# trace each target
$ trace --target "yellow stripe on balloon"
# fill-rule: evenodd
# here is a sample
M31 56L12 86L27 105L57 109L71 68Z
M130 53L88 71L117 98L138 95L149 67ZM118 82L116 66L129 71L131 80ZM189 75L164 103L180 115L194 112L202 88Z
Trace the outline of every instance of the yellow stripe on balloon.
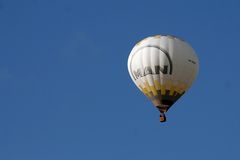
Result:
M166 94L166 89L165 85L161 85L161 89L159 90L161 90L161 94L164 95Z
M157 94L157 90L156 92L155 86L150 86L150 88L154 96L158 95Z
M139 86L144 94L148 96L149 96L149 94L147 90L145 89L147 88L145 88L140 85Z
M150 92L151 92L150 86L149 86L148 82L145 82L144 85L149 93Z
M176 87L172 84L171 88L170 86L170 91L169 95L171 95L171 97L174 93L175 90L176 92Z
M161 85L158 80L154 80L154 84L156 88L156 90L160 90L161 89Z

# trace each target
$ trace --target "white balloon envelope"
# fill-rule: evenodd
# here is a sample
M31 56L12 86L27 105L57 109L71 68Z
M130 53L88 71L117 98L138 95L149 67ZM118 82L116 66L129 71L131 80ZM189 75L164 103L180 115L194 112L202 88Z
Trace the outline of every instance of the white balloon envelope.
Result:
M192 47L186 42L174 36L166 35L167 36L160 35L156 35L144 39L136 44L133 48L129 56L128 61L128 70L131 77L133 81L136 85L152 102L160 111L160 121L162 122L166 121L165 113L191 86L198 72L199 66L198 59Z

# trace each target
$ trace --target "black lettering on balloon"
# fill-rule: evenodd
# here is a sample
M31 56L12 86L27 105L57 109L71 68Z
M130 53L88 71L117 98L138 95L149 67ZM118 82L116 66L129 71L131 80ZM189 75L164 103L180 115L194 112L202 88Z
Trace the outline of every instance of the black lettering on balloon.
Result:
M156 74L160 74L161 71L163 74L167 74L168 70L168 66L166 65L165 64L163 68L158 65L159 66L155 66L155 72Z
M150 66L146 67L144 69L144 76L151 74L153 74L152 70Z
M142 69L137 69L137 71L134 71L134 74L137 80L139 77L142 77L141 70Z

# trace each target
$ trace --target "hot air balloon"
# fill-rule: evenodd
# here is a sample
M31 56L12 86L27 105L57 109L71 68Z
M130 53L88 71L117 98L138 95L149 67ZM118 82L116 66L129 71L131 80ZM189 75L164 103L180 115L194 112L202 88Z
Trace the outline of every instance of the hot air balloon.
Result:
M198 59L196 54L192 47L185 41L181 39L174 36L166 35L157 35L155 36L147 37L136 44L133 48L128 58L128 70L132 80L139 89L150 99L153 104L160 112L160 122L165 122L166 118L165 114L174 103L189 89L197 75L199 67Z

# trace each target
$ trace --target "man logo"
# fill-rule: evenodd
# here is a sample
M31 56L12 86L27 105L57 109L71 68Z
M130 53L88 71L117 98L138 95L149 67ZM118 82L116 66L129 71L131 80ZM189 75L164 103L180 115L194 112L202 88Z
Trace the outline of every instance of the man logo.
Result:
M152 64L152 66L154 65L154 67L149 66L144 66L143 68L139 68L133 71L131 68L131 72L135 80L141 77L143 77L150 74L154 75L155 74L160 74L160 71L163 74L167 74L171 75L173 70L172 60L170 58L168 51L158 46L152 45L147 45L149 46L145 46L138 49L134 54L145 48L154 48L160 50L159 54L163 54L166 58L168 62L168 64L163 64L161 67L159 64Z

